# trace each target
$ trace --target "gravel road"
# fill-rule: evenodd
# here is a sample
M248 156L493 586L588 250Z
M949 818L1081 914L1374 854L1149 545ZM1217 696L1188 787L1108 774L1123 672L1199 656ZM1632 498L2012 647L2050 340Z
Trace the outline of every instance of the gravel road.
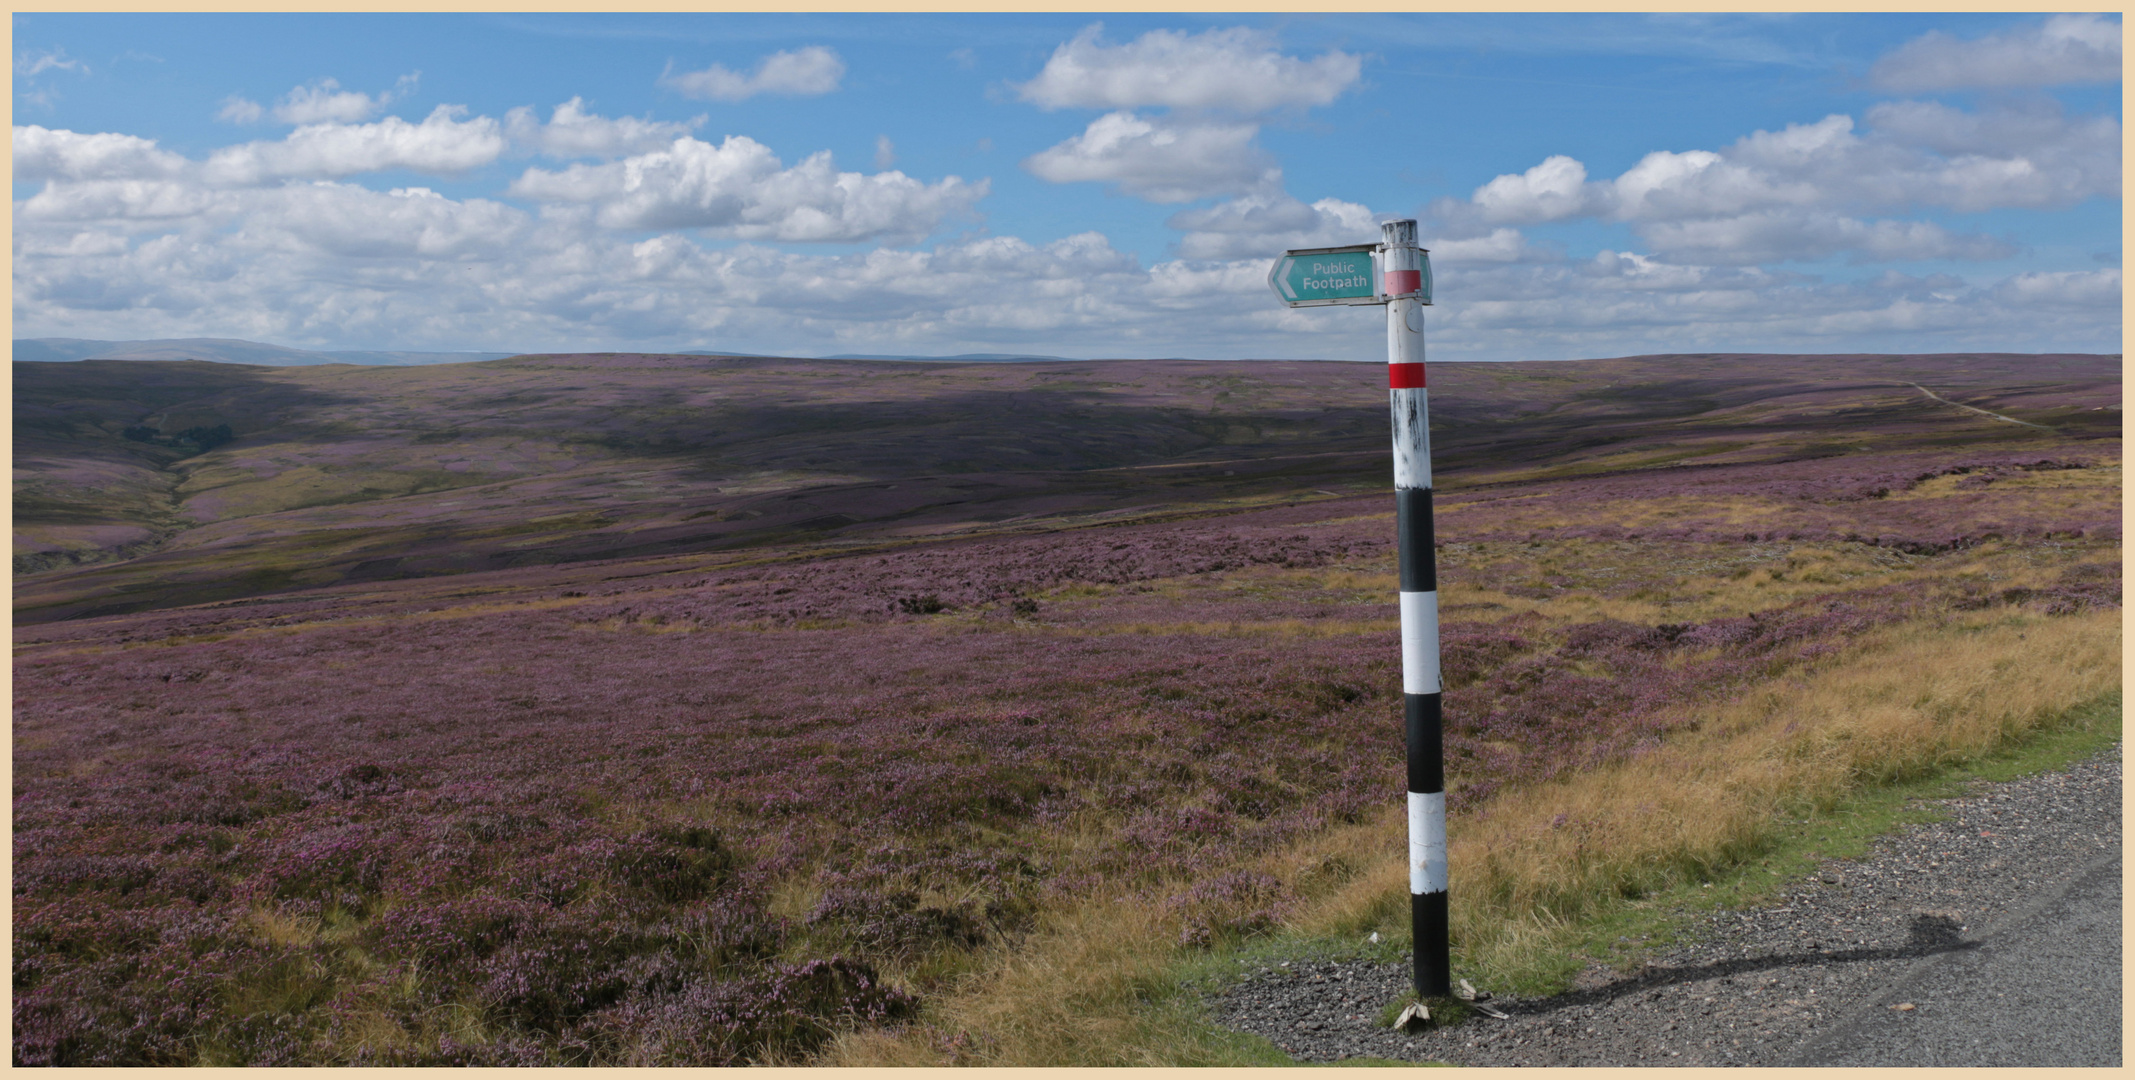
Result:
M1861 861L1830 861L1772 906L1705 915L1685 946L1628 975L1592 969L1566 993L1539 999L1493 998L1511 1020L1477 1018L1459 1026L1406 1036L1378 1024L1381 1007L1407 992L1407 967L1367 961L1298 961L1259 968L1209 1002L1219 1024L1265 1036L1298 1060L1323 1061L1362 1056L1496 1066L1780 1065L2117 1066L2121 1064L2121 752L2118 746L2065 770L1987 786L1943 803L1950 817L1879 838Z

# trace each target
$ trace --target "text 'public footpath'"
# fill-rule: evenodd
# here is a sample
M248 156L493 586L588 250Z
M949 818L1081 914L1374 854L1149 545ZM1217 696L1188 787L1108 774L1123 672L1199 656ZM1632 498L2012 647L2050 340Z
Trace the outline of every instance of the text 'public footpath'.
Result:
M1368 277L1354 273L1352 266L1342 263L1327 264L1313 263L1310 273L1323 275L1332 274L1347 274L1340 277L1305 277L1300 282L1301 289L1315 291L1360 288L1370 285Z

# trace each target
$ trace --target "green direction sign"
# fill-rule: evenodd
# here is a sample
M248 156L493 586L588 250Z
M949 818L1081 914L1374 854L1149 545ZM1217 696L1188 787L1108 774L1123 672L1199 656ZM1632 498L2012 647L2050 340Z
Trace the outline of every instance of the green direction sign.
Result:
M1367 244L1325 249L1307 249L1288 252L1271 267L1269 284L1289 307L1337 305L1362 305L1383 303L1378 294L1374 255L1378 245Z

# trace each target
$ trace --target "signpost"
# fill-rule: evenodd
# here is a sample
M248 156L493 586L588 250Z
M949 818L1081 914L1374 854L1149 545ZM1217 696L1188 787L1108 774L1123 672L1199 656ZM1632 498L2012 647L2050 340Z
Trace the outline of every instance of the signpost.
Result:
M1445 997L1451 994L1448 925L1440 667L1422 307L1432 304L1428 252L1418 246L1415 220L1383 223L1381 244L1289 251L1270 269L1269 284L1289 307L1378 304L1386 307L1399 559L1399 596L1406 744L1414 988L1419 997Z
M1374 254L1379 246L1366 244L1324 249L1304 249L1289 251L1270 268L1269 283L1290 307L1346 305L1374 305L1386 302L1378 293Z

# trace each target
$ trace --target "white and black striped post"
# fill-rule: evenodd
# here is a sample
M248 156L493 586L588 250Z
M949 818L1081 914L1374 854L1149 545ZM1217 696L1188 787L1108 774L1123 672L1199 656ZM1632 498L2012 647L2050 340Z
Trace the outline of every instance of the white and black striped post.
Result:
M1427 252L1419 246L1416 221L1398 220L1382 224L1382 243L1290 250L1270 268L1267 281L1288 308L1379 304L1386 308L1399 554L1399 587L1406 738L1410 876L1415 990L1420 998L1443 997L1451 994L1439 641L1422 308L1431 304L1431 278Z
M1425 359L1423 306L1427 300L1426 266L1413 219L1383 224L1382 270L1386 305L1399 561L1399 595L1407 765L1407 789L1414 987L1419 997L1442 997L1451 994L1439 639Z

